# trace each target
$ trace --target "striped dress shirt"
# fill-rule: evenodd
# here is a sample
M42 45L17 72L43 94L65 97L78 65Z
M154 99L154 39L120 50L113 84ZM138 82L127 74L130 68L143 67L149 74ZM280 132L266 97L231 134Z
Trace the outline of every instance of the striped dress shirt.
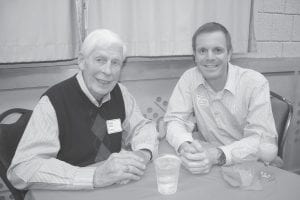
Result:
M231 152L233 148L247 148L246 154L253 155L258 151L259 139L262 134L269 134L277 138L277 133L271 107L269 86L268 82L264 76L256 71L239 67L229 63L227 80L223 90L216 92L210 87L201 74L197 67L192 68L186 71L182 76L175 87L170 99L167 111L164 119L167 124L167 141L177 150L183 142L193 140L192 132L196 123L199 132L193 136L199 139L208 142L214 146L222 149L226 157L226 165L233 163Z
M49 189L68 190L89 189L93 189L93 178L96 167L91 166L83 167L73 166L63 161L56 159L57 154L60 148L58 124L55 111L48 97L44 95L39 101L35 108L21 139L11 164L8 170L7 175L9 179L16 188L23 189ZM122 126L123 131L122 138L122 148L135 150L142 149L149 149L153 154L157 154L157 148L158 144L157 137L156 125L149 120L144 118L135 100L123 85L119 84L123 96L126 116ZM80 87L92 103L99 107L106 101L110 100L109 94L104 97L101 105L98 102L90 93L85 84L81 72L79 72L76 77Z

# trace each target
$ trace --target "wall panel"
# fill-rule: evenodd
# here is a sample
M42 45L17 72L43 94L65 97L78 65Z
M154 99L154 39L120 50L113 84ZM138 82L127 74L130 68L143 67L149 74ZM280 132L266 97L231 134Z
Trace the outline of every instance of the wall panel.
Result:
M182 73L193 65L192 57L179 57L175 59L166 57L164 58L129 59L124 68L121 78L121 82L127 86L129 90L135 97L143 112L147 117L157 120L163 115L166 105L165 101L167 101L178 79ZM76 64L73 62L66 65L59 64L55 65L39 66L35 63L31 68L28 63L25 67L19 68L12 66L5 67L1 66L0 73L0 112L13 107L33 108L42 93L50 86L62 80L75 74L78 70ZM286 169L292 170L296 170L300 169L300 159L298 155L300 152L300 104L299 100L300 96L300 79L299 75L300 67L300 58L233 58L232 63L259 71L265 75L269 81L271 90L276 92L285 97L294 103L294 120L290 132L288 143L288 147L286 150L285 164Z

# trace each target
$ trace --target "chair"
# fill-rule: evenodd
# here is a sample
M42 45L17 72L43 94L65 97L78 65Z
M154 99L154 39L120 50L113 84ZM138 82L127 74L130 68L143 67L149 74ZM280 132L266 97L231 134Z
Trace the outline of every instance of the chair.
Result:
M15 153L17 146L32 113L32 111L30 110L18 108L14 108L6 111L0 115L0 174L2 179L12 194L15 200L23 200L27 191L14 188L7 178L6 173L9 166ZM7 124L1 123L5 118L12 114L21 114L17 121L11 124Z
M286 141L293 114L293 107L291 102L290 102L285 98L271 91L270 93L272 110L278 135L278 156L282 158L283 159L284 152L284 148Z

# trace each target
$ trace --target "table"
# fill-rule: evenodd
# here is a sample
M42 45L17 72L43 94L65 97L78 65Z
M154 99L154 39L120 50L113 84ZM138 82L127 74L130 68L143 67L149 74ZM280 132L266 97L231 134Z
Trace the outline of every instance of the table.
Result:
M157 190L155 171L153 163L150 163L142 179L136 182L132 182L125 185L114 185L89 191L60 191L38 190L32 190L28 192L25 199L38 200L84 200L82 199L93 200L105 199L114 200L141 200L139 199L148 200L153 199L158 200L162 199L173 200L177 200L187 198L190 200L197 200L201 199L206 200L224 200L228 199L233 200L248 200L253 199L257 200L261 199L266 200L280 200L284 199L295 200L300 200L300 176L278 168L270 167L270 171L274 172L276 179L275 181L263 185L264 189L260 191L252 191L235 188L230 187L221 177L221 167L214 167L210 173L206 175L193 175L182 167L180 173L177 193L172 195L167 195L167 196L159 194ZM165 148L166 144L163 143L163 148L160 148L160 152L170 152L170 148ZM261 162L254 163L258 168L263 166Z

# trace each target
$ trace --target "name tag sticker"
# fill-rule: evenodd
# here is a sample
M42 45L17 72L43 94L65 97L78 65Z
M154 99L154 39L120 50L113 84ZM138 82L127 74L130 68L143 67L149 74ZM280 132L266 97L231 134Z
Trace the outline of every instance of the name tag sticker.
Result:
M209 106L209 102L208 99L205 98L205 97L198 95L197 96L197 103L201 106Z
M113 119L111 120L107 120L106 122L108 135L109 134L117 133L122 131L121 120L119 119Z

